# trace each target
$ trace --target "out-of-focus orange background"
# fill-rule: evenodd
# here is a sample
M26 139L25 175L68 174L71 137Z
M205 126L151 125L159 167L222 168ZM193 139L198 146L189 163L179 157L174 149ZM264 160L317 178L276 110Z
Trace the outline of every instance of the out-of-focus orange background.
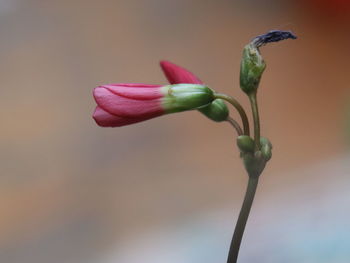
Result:
M268 66L262 80L259 93L263 135L270 138L274 146L273 157L262 177L242 247L240 262L329 262L344 263L350 261L350 190L350 170L347 149L348 130L350 18L348 1L206 0L105 0L94 1L74 0L47 1L32 0L0 0L1 55L0 66L1 83L0 110L1 121L0 138L0 261L4 263L137 262L202 262L225 262L231 236L243 196L247 179L235 143L235 133L229 125L211 122L196 111L170 115L134 125L115 129L98 127L90 117L95 106L91 90L99 84L120 82L167 83L157 63L162 59L167 59L191 70L213 89L235 96L249 110L248 100L238 87L239 65L243 46L255 36L273 29L291 30L299 36L298 40L271 44L261 49Z

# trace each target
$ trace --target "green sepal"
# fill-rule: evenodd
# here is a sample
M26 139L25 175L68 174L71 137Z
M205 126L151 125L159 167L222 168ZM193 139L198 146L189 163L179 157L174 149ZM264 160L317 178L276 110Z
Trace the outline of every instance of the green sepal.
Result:
M219 122L227 120L229 113L228 107L227 106L224 102L224 101L220 99L217 99L208 105L198 109L200 112L210 119L214 121Z
M211 89L206 86L198 84L177 84L173 85L163 86L163 91L165 95L162 99L162 106L167 113L171 113L202 108L202 107L206 106L214 100L214 93Z
M252 42L244 47L243 54L241 62L240 75L240 87L245 93L249 95L257 91L261 77L266 67L266 64L263 59L258 49Z

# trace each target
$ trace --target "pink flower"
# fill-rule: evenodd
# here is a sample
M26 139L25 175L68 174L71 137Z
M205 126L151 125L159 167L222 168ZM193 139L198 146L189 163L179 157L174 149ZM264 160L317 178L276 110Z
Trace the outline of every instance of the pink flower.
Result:
M169 113L185 111L202 107L210 103L214 98L213 91L204 85L192 84L166 85L167 86L142 84L129 84L121 83L101 86L94 89L93 95L97 104L93 117L98 125L104 127L118 127L143 121Z

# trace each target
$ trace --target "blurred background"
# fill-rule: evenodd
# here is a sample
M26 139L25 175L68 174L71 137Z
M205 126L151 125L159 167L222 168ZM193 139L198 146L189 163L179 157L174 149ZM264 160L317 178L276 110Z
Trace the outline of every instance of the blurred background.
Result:
M263 135L271 139L274 146L273 157L263 174L241 249L240 262L350 263L350 167L348 149L350 138L349 76L350 16L349 1L227 0L68 0L53 1L33 0L0 0L1 59L0 64L1 87L0 106L0 261L4 263L69 263L73 262L110 263L166 262L171 263L210 263L225 262L234 226L243 197L247 180L235 143L235 133L228 124L212 123L196 111L170 115L122 128L99 128L91 117L95 104L92 97L92 89L99 84L122 82L167 83L158 65L160 59L167 59L191 70L214 89L235 96L248 109L248 101L238 87L239 67L242 49L253 37L273 29L292 30L300 38L263 47L262 53L268 65L262 80L259 93Z

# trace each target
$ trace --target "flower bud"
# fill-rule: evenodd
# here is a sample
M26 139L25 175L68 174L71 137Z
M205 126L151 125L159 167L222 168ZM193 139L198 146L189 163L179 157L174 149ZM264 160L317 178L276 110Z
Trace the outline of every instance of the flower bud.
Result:
M256 91L258 87L263 71L264 72L266 65L257 47L253 44L249 44L244 47L243 54L241 63L240 76L240 86L243 91L248 95Z
M258 36L252 40L249 44L244 47L242 61L241 61L240 84L241 88L245 93L249 95L253 93L257 90L261 77L266 67L266 65L260 53L259 48L264 45L268 43L276 42L287 39L295 39L297 38L292 32L288 31L272 30L265 34Z
M205 106L211 103L215 98L212 90L203 85L197 84L188 84L168 85L164 86L134 83L120 83L118 84L113 84L100 86L94 89L93 95L97 104L93 117L98 125L104 127L118 127L140 122L169 113L197 109Z
M227 106L224 102L224 101L220 99L217 99L213 101L213 102L206 106L198 109L200 112L210 119L214 121L219 122L227 120L229 113L228 107Z
M175 85L169 85L163 87L163 91L165 95L162 101L162 105L166 113L178 112L200 108L204 107L210 103L214 100L214 93L211 89L204 85L196 84L177 84Z
M262 137L260 138L261 150L262 155L266 161L269 161L271 159L272 155L272 145L270 141L266 138Z
M253 139L249 136L245 135L242 135L237 137L237 145L241 152L245 153L250 152L248 153L253 153L255 149L255 144Z

